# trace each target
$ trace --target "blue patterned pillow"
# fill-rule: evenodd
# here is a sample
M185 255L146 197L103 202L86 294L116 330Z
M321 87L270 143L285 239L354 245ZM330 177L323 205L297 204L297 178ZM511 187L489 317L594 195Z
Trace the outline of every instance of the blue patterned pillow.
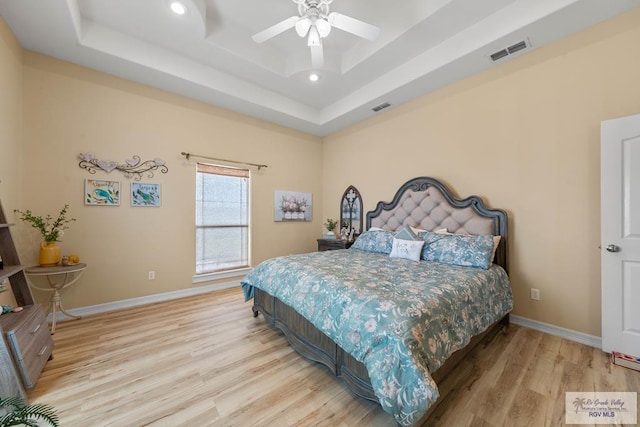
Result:
M405 225L401 230L396 233L395 234L395 238L403 240L405 240L417 241L424 240L419 237L413 231L409 225Z
M419 234L425 241L425 245L422 251L422 259L429 261L435 261L455 265L476 267L487 269L490 267L494 244L493 236L487 235L478 236L455 234L442 234L429 232Z
M359 236L351 247L353 249L357 249L365 251L388 254L391 252L393 244L394 233L383 230L378 231L366 231Z

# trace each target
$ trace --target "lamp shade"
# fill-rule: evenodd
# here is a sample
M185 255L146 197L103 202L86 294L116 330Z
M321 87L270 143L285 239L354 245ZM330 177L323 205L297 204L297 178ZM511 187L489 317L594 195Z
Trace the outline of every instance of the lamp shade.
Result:
M331 30L331 26L327 20L323 19L318 19L315 21L315 25L321 38L324 38L328 36Z
M312 21L307 17L306 18L302 18L297 21L295 25L295 27L297 34L301 37L305 37L309 31L312 25Z

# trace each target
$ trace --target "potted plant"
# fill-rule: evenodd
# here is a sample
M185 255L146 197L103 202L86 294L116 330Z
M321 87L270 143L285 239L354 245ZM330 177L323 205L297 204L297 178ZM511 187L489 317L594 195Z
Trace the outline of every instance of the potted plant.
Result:
M42 266L55 266L61 261L60 249L57 243L59 238L64 234L64 230L69 228L69 223L75 221L75 218L67 218L67 212L70 206L66 203L54 222L50 214L45 217L33 215L29 209L24 212L16 209L14 212L20 214L20 219L31 224L35 228L39 230L44 240L40 245L39 264Z
M31 404L26 404L22 398L18 397L14 397L4 399L0 398L0 426L4 427L13 426L25 426L34 427L43 426L38 421L43 421L54 427L59 427L59 420L54 408L48 405L39 403Z
M326 239L336 239L337 237L336 233L336 229L340 221L333 219L328 218L324 224L324 226L328 231L329 233L324 235L325 240Z

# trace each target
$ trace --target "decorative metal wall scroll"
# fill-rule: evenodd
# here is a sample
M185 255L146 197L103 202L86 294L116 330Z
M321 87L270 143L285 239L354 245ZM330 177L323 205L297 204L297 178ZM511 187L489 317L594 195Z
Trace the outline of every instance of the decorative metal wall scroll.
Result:
M79 167L88 170L91 174L95 174L98 169L109 173L114 169L122 172L126 178L133 178L137 181L141 180L143 174L147 173L147 177L152 178L154 175L153 171L158 170L163 173L167 173L168 171L165 161L157 158L142 162L140 157L136 155L129 159L125 159L125 163L119 164L115 161L101 160L97 159L92 153L80 153L79 158L80 158Z

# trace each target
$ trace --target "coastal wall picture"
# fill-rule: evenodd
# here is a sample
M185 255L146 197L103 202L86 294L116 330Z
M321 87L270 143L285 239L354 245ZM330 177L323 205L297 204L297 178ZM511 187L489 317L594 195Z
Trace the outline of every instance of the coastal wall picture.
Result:
M304 192L296 192L276 190L274 197L274 221L278 222L287 221L312 221L312 194Z
M160 184L149 183L131 182L131 206L161 206L161 189Z
M92 179L85 179L85 192L84 201L85 205L108 206L116 206L120 205L120 182L116 181Z

